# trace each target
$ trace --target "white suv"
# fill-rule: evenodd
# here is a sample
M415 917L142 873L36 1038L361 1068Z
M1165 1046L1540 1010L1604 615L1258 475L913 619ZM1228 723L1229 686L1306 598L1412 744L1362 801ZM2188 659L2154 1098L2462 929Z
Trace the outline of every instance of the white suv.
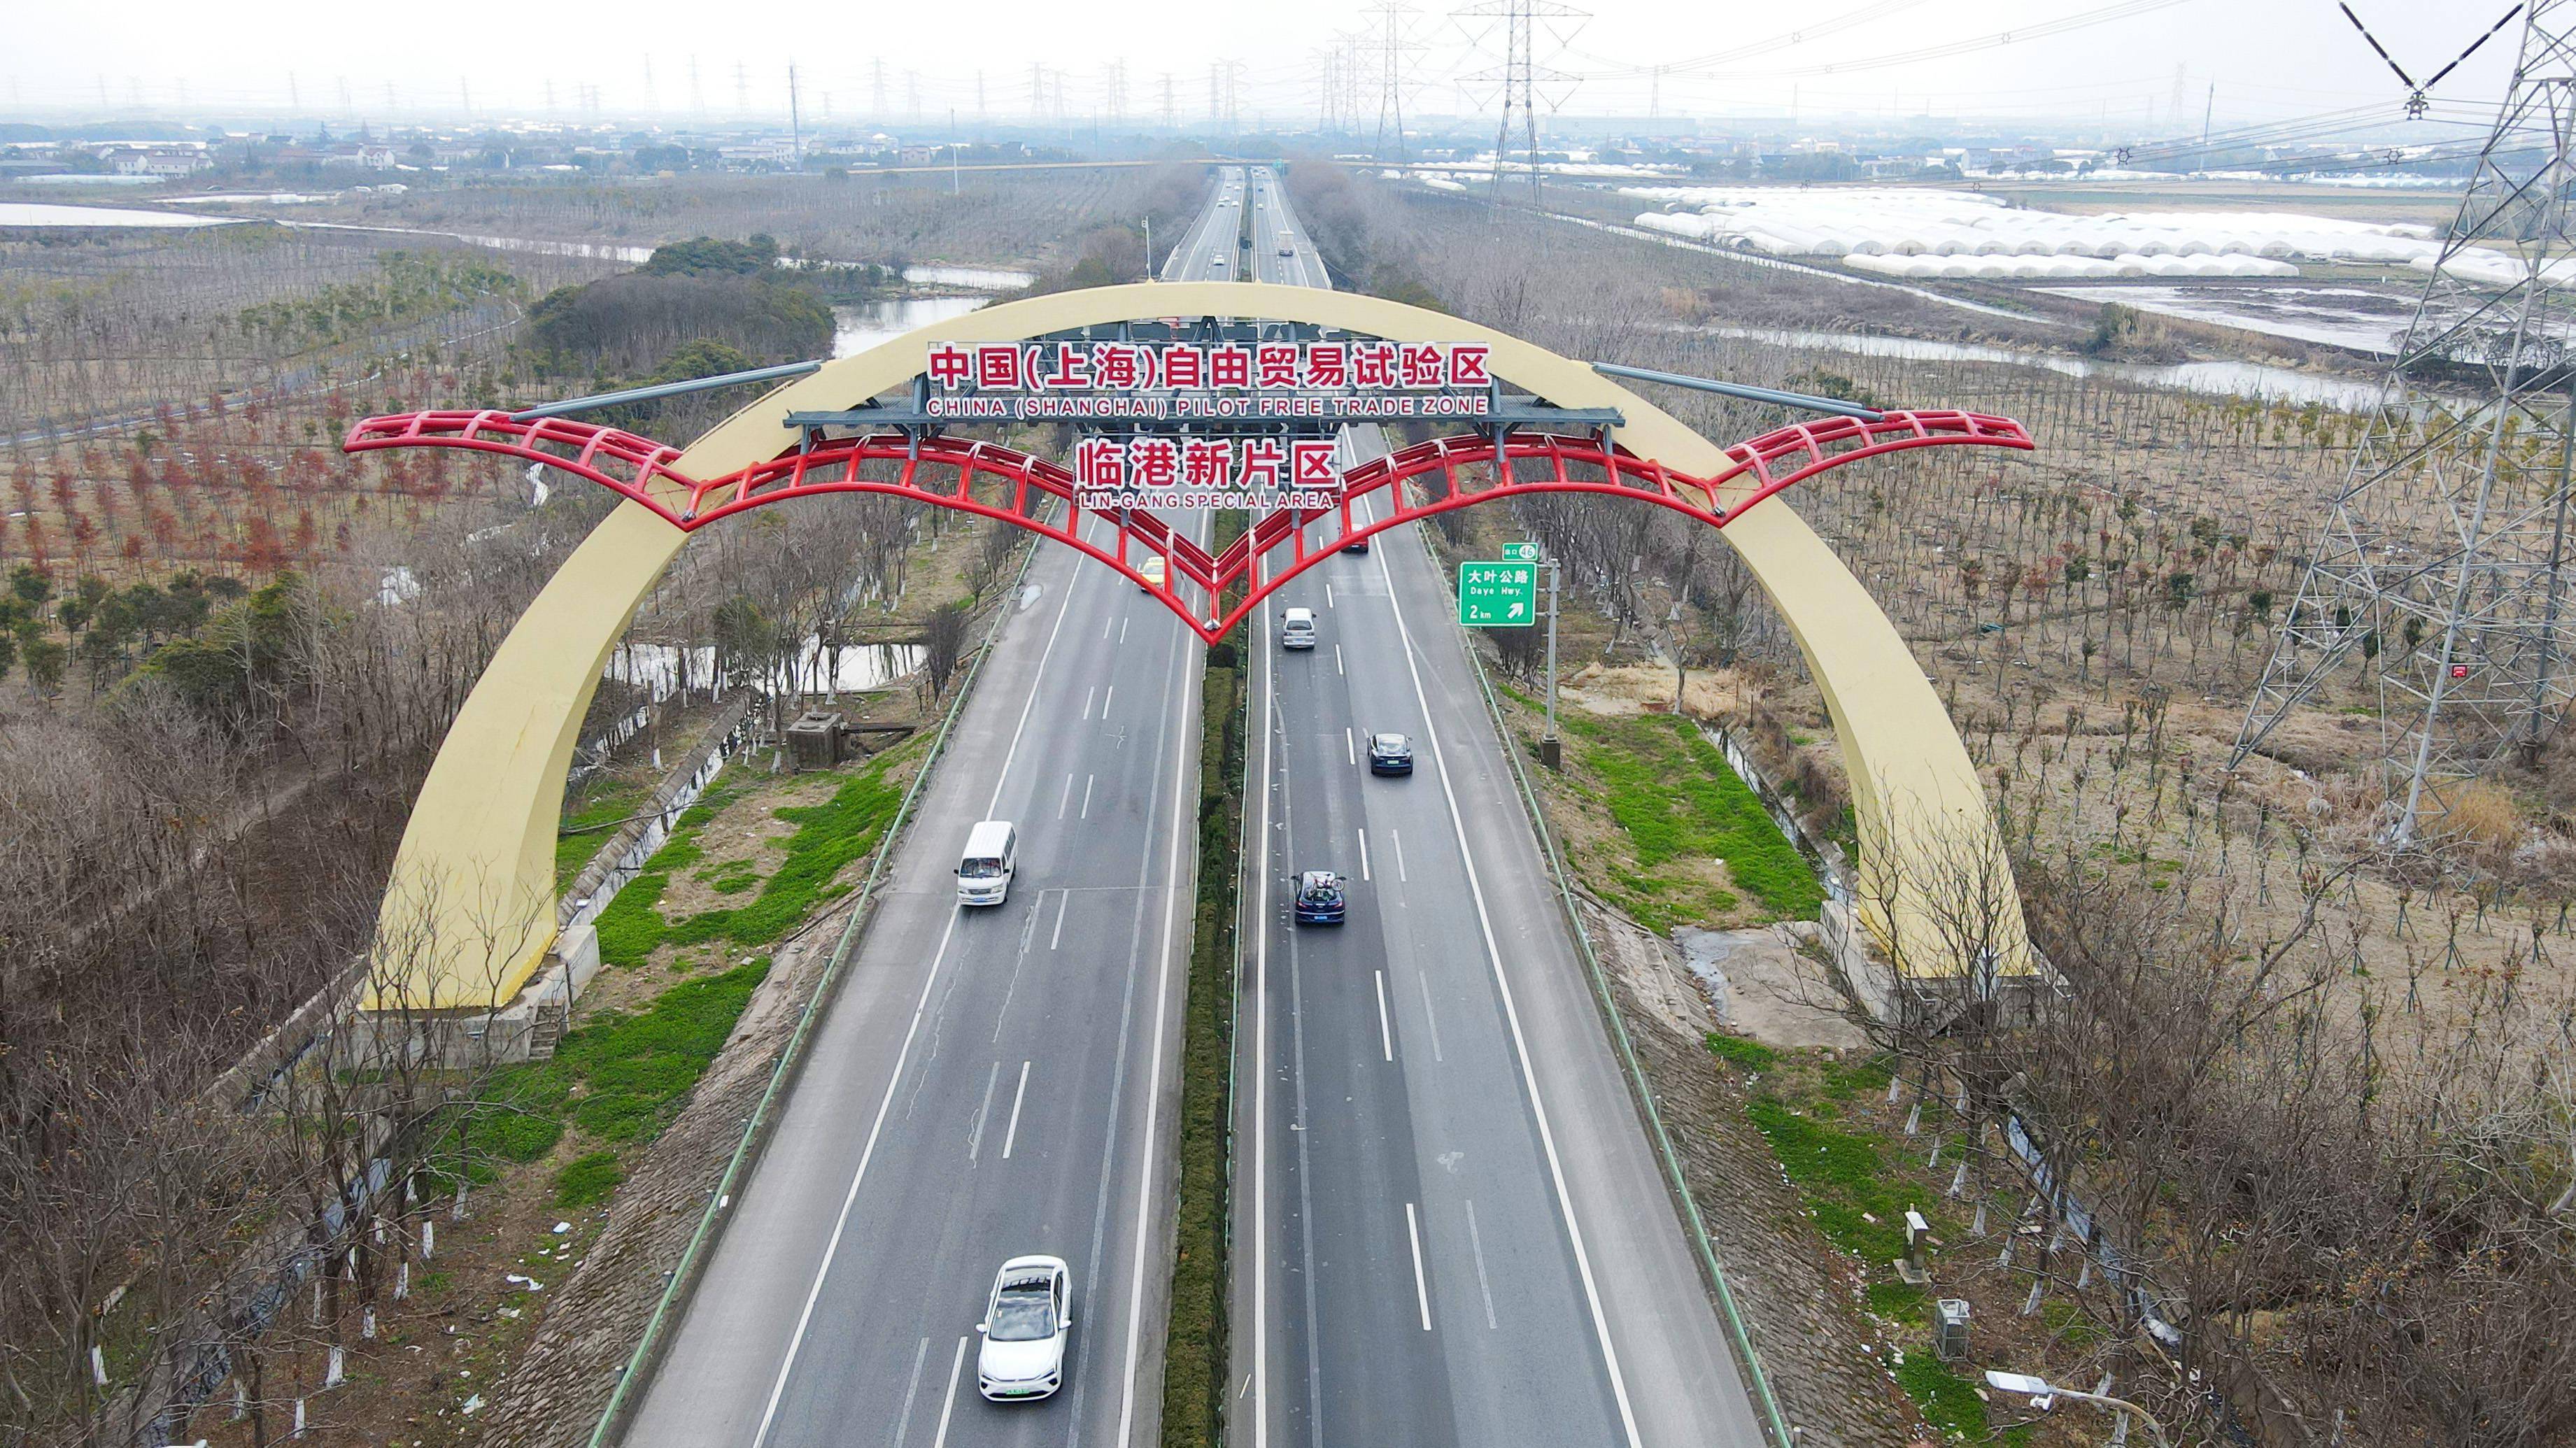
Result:
M1061 1387L1065 1353L1073 1320L1071 1313L1069 1265L1061 1258L1030 1254L1005 1261L997 1275L984 1318L975 1329L984 1339L978 1358L978 1389L987 1400L1002 1401L1045 1398Z

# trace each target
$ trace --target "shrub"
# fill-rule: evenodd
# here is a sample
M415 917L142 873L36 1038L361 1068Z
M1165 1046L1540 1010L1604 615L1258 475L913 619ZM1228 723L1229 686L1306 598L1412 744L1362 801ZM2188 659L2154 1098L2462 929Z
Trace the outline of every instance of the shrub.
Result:
M602 1150L586 1154L565 1165L556 1175L555 1205L566 1208L586 1207L604 1199L626 1178L621 1163L613 1151Z
M1768 1071L1776 1064L1777 1054L1771 1047L1756 1041L1720 1033L1709 1033L1706 1037L1706 1045L1713 1053L1748 1072Z

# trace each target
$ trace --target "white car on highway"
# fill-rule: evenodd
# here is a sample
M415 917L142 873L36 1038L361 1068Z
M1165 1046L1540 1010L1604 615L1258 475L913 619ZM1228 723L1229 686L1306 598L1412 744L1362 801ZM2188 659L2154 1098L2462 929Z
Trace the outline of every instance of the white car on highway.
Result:
M987 1400L1000 1401L1043 1398L1054 1394L1061 1386L1066 1349L1072 1324L1069 1265L1061 1258L1030 1254L1006 1261L998 1272L984 1318L975 1329L984 1339L978 1357L978 1386Z

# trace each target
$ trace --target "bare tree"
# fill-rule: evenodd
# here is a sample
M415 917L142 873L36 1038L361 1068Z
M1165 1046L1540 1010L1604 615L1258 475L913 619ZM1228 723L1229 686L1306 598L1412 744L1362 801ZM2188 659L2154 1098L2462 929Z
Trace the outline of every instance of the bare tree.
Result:
M961 660L970 627L970 615L962 603L951 603L932 611L924 621L922 635L922 672L932 698L942 695Z

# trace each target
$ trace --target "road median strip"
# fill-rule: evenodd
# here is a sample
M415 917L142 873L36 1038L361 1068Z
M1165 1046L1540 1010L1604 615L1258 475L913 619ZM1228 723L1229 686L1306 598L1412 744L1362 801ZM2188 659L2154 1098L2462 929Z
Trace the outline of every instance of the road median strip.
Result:
M1178 1194L1174 1268L1167 1329L1160 1441L1167 1448L1212 1448L1222 1441L1231 1358L1229 1351L1232 1049L1237 983L1247 692L1246 663L1238 644L1220 643L1209 650L1204 673L1198 819L1198 888L1186 996L1176 1177Z

